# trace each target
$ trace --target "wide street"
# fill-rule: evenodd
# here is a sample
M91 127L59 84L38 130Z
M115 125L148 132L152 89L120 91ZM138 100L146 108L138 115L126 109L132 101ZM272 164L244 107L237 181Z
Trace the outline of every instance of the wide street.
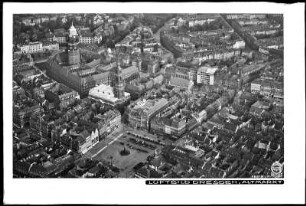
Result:
M112 144L120 138L123 134L122 132L121 134L111 141L101 149L96 152L96 153L91 156L91 158L94 158L95 157L104 150L110 145ZM109 138L107 139L112 139L110 138Z
M86 153L84 155L85 158L94 158L103 151L109 147L107 146L109 146L118 140L124 134L123 130L122 130L112 133L105 138L105 139L98 143Z

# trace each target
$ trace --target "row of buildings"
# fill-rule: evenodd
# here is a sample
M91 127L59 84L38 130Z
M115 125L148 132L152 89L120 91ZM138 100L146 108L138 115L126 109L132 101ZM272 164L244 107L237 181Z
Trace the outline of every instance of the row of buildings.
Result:
M158 43L156 39L153 36L153 34L150 28L148 27L141 26L136 28L129 34L120 42L115 45L116 48L124 48L125 50L129 50L129 52L134 53L142 53L144 52L152 54L157 56L161 54L163 52L161 48L160 47L160 43Z
M99 44L102 40L103 36L101 34L99 35L94 34L96 33L91 32L89 27L77 27L77 31L79 39L79 42L83 44ZM55 41L61 44L67 43L69 32L63 29L57 29L53 31L55 32L48 31L50 32L46 34L46 39L50 41Z
M241 55L241 50L245 50L245 44L244 40L240 38L226 22L220 20L222 24L222 28L217 28L213 30L181 32L179 27L177 29L178 31L169 30L161 32L161 42L164 47L171 51L175 53L177 57L189 58L193 59L194 58L200 61L204 61L207 59L228 59L234 56ZM233 55L230 54L233 53Z
M269 51L272 50L283 51L283 26L281 21L278 20L279 16L283 19L281 15L263 15L265 14L259 15L245 15L245 17L234 15L232 16L228 14L226 18L231 20L239 25L241 32L247 34L244 36L250 36L252 40L260 52L264 54L269 54Z
M79 22L88 22L88 24L98 26L104 23L109 22L127 21L131 19L126 20L125 18L117 17L113 18L106 14L100 14L96 13L98 14L43 14L29 15L26 17L21 17L21 22L27 26L31 26L40 25L43 23L54 22L59 21L64 24L69 20L73 20Z
M31 42L27 44L17 46L18 50L20 50L21 53L36 53L40 52L56 50L56 51L59 50L59 43L56 41L45 41L41 42Z

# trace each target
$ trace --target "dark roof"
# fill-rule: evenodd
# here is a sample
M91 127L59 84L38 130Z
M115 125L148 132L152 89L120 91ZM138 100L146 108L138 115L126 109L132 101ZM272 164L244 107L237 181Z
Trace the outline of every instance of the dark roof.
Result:
M95 174L99 173L100 169L98 166L96 166L92 168L87 172L94 174Z

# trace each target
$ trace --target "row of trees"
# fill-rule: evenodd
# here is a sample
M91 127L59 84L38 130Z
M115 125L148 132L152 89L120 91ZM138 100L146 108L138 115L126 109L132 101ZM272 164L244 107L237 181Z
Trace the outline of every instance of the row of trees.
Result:
M182 56L182 51L181 51L176 47L175 47L169 38L165 36L163 32L160 32L160 37L161 45L165 48L173 53L174 57L174 58L178 58Z
M152 30L153 33L156 33L163 25L164 27L165 22L176 16L176 14L144 14L144 16L141 20L141 23L145 26L149 26Z
M199 31L207 31L212 30L223 29L224 27L221 23L215 22L211 22L213 23L206 23L202 25L197 25L190 27L188 27L188 30L192 32Z

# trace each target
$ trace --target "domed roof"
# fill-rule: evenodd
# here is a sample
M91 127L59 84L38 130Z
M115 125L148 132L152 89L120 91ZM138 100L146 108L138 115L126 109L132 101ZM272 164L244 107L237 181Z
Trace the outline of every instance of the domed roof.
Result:
M77 35L77 31L73 24L73 21L72 24L70 28L69 29L69 37L76 36Z

